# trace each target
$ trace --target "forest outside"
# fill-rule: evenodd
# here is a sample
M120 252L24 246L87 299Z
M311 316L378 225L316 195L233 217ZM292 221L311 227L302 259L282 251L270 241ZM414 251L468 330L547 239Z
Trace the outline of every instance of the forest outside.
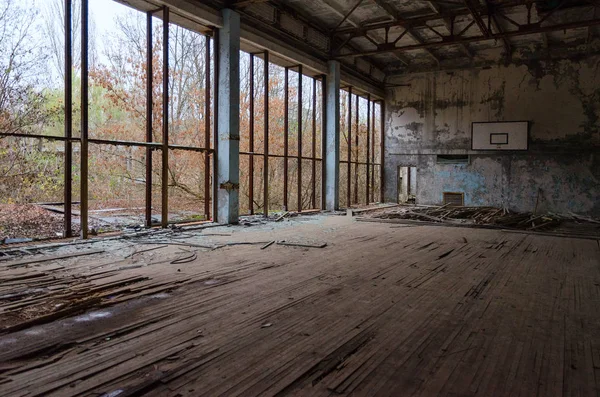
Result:
M65 112L64 49L64 0L0 0L0 132L4 134L24 134L64 137ZM94 0L90 15L89 66L89 139L145 142L146 138L146 82L148 78L146 35L146 15L110 0ZM322 88L320 79L298 74L293 68L288 70L287 154L284 136L286 132L286 73L283 67L268 63L268 162L269 210L284 210L284 164L287 160L288 209L310 209L320 206ZM199 148L214 147L213 124L205 120L213 117L214 69L214 47L211 38L170 23L168 47L168 108L169 144ZM40 225L55 218L64 199L65 141L1 136L0 145L0 237L53 237L63 231L58 227L38 233L15 232L8 226L15 208L27 214L27 205L44 203L43 208L54 207L54 216L38 216ZM101 231L143 223L146 179L146 149L142 147L107 144L91 144L89 150L89 200L91 225ZM264 197L265 95L264 62L261 57L240 53L240 214L264 212ZM206 189L205 172L212 185L212 174L205 166L206 151L169 150L168 176L169 196L169 222L206 220L205 201L211 199L212 188ZM353 186L363 190L351 204L366 203L367 155L374 164L379 159L380 123L375 121L379 105L353 95L358 117L352 119ZM152 68L153 142L161 142L163 118L163 64L162 19L153 18ZM73 0L73 80L72 103L73 137L79 137L81 110L80 1ZM161 212L161 155L157 154L152 157L152 215L159 217ZM79 192L79 142L73 142L73 214L77 215ZM348 104L342 103L341 127L342 153L348 144L347 123ZM371 166L371 189L377 192L379 166ZM366 148L367 135L371 138L371 154ZM340 186L347 186L343 171ZM103 9L113 10L105 16ZM120 220L111 224L111 217Z

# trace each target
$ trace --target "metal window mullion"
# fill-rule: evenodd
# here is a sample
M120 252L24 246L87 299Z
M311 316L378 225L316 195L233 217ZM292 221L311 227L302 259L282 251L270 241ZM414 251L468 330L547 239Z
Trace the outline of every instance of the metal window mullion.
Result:
M249 86L249 151L254 153L254 54L250 54L250 62L249 69L250 67ZM249 188L249 207L250 215L254 215L254 158L251 153L249 156L248 178Z
M370 201L370 188L371 190L370 181L370 123L370 107L371 103L369 94L367 94L367 118L366 123L367 121L366 145L366 164L367 162L366 169L366 204L368 205Z
M348 87L348 111L347 132L347 170L347 208L351 207L352 203L351 196L351 181L352 175L351 171L352 165L351 166L352 156L351 154L352 146L351 142L352 138L352 87Z
M375 136L375 105L373 101L371 104L372 108L370 121L372 138L371 139L371 180L372 186L370 190L371 198L370 202L374 202L375 182Z
M355 117L356 121L356 131L354 135L354 147L356 151L356 160L354 160L354 202L359 205L358 196L358 161L360 161L359 156L359 137L360 127L358 122L359 110L360 112L359 103L360 99L358 95L356 95L356 113ZM347 178L351 178L350 174Z
M263 169L263 177L264 181L263 190L264 188L263 197L263 205L265 217L268 217L269 201L269 193L268 178L269 174L268 170L269 142L269 73L269 55L267 51L265 51L264 56L264 108L264 148Z
M89 75L88 52L88 44L89 39L88 34L88 0L81 0L81 134L80 157L80 216L81 236L84 240L88 238L88 211L89 207L88 198L88 128L89 97L88 84Z
M163 11L163 95L162 142L162 170L161 191L162 195L161 210L161 226L164 228L168 227L168 192L169 172L168 168L169 156L169 89L168 85L169 81L169 8L164 6Z
M327 77L324 73L321 77L321 158L322 160L326 158L326 147L325 143L326 133L327 107L326 104L327 94L326 87L327 81ZM323 211L326 207L326 193L325 195L326 187L326 172L323 160L322 162L321 169L321 208Z
M64 134L66 139L64 143L65 156L64 171L64 237L72 237L72 164L73 160L72 155L72 141L69 140L72 136L72 61L72 0L65 0L65 12L64 23L65 39L64 68L65 90L64 94L65 108Z
M311 189L311 206L314 210L316 207L316 160L313 159L316 157L316 78L313 77L312 82L313 82L312 87L312 148L311 155L313 158L312 162Z
M384 130L385 124L384 114L385 104L382 99L380 102L380 116L379 114L380 122L380 202L384 202L384 185L385 181L384 174L384 163L385 155L384 157L385 143L385 134Z
M153 142L153 67L152 20L153 14L150 10L147 14L147 32L146 42L147 46L146 67L147 72L146 81L146 142L149 143ZM147 146L146 153L145 210L145 226L149 229L152 225L152 182L153 178L152 171L152 153L153 149Z
M297 129L297 139L298 143L297 162L298 162L297 167L298 172L297 177L297 202L298 212L302 212L302 147L302 137L303 131L302 124L302 100L303 102L302 93L302 74L303 70L302 65L298 65L298 90Z
M283 169L284 177L284 185L283 200L284 210L287 211L288 209L288 148L289 126L289 69L287 66L285 69L284 94L284 171Z
M212 202L213 222L218 222L218 205L217 201L218 193L218 185L217 181L218 171L218 131L219 127L217 114L218 114L219 90L217 86L219 79L219 36L218 31L215 27L213 31L214 44L213 42L214 51L213 64L214 76L213 81L215 85L213 99L213 113L216 117L213 117L213 150L212 161L213 165L212 180L213 180L212 187Z
M211 139L210 141L211 123L211 85L210 70L211 72L210 63L210 36L206 35L205 40L206 45L205 50L205 102L204 106L205 116L205 147L210 150ZM205 176L204 181L204 205L205 219L209 220L211 215L210 206L211 191L210 190L210 171L211 167L210 160L210 153L206 152L204 155L204 172Z

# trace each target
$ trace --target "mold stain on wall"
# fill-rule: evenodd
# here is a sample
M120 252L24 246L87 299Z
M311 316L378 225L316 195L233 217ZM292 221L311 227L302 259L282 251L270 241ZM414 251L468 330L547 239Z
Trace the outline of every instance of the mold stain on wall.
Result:
M591 56L577 60L539 61L523 61L519 64L448 72L440 71L402 76L395 82L406 85L392 90L387 96L386 145L386 173L388 180L394 180L397 166L417 157L419 188L416 201L425 204L440 204L444 191L464 191L466 205L487 205L502 206L519 211L532 211L536 201L546 210L560 213L570 211L600 217L600 182L598 154L600 147L600 56ZM525 120L530 122L530 140L529 151L523 153L507 152L473 152L470 147L471 123L475 121L512 121ZM472 154L472 161L464 166L436 164L436 154L461 154ZM394 183L386 183L386 199L393 200L397 196Z

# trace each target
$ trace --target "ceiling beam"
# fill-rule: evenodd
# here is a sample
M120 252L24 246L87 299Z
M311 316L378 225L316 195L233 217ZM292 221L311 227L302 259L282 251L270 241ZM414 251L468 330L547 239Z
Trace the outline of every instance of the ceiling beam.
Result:
M243 7L238 10L242 16L242 28L241 33L242 39L255 48L267 50L272 53L271 60L278 58L290 62L294 60L301 63L318 74L326 73L326 60L330 58L328 51L315 48L306 41L283 30L279 24L279 16L276 24L269 24L246 12ZM342 73L342 79L348 80L351 73L353 85L380 96L381 91L378 87L382 82L373 77L372 69L379 69L382 73L385 67L374 60L369 60L370 66L369 72L358 70L355 65L349 64ZM326 36L328 32L304 15L276 0L269 0L270 5L277 8L279 15L284 13L293 17L305 25L304 32L310 27ZM351 51L360 51L355 47L351 47ZM364 83L359 82L360 78Z
M231 5L232 7L237 8L243 7L254 4L263 3L270 1L268 0L240 0L233 2Z
M505 51L505 58L508 63L512 58L512 48L511 43L508 37L503 37L502 40ZM490 14L491 25L496 29L496 31L501 34L504 33L503 29L498 20L495 13ZM491 10L493 6L489 2L489 0L485 0ZM528 23L530 23L530 19L528 16Z
M344 15L342 19L334 29L334 31L342 25L358 7L362 2L364 0L358 0L354 6Z
M395 21L399 23L398 27L399 26L403 27L408 33L409 37L410 37L419 44L423 44L424 42L422 38L408 25L402 25L403 19L395 8L389 4L381 0L373 0L375 3L377 5L390 15ZM429 49L425 49L425 51L429 56L433 58L435 62L439 65L441 60Z
M351 17L344 18L346 14L343 13L343 11L329 0L323 0L323 4L324 4L331 10L339 16L343 18L354 27L358 28L360 27L359 23L350 18ZM378 34L374 33L369 34L365 32L366 33L356 35L352 34L344 40L343 45L348 45L351 39L363 36L372 42L382 42L384 39L379 36ZM410 61L401 55L397 53L393 55L401 62L407 66L409 66ZM359 4L363 1L361 0L358 4ZM333 34L332 37L336 37ZM334 31L338 29L334 29Z
M449 31L451 35L454 35L454 28L453 23L453 19L443 19L445 27ZM458 46L462 49L466 56L473 60L474 54L466 44L462 44ZM432 1L427 1L428 6L437 14L441 14L442 10L437 3L435 3Z
M464 3L460 3L464 7L437 13L432 12L431 14L416 17L406 18L402 20L394 21L372 23L363 25L358 28L340 28L334 33L353 33L357 34L372 30L376 30L401 26L417 27L422 26L431 21L437 21L445 19L449 20L453 17L467 16L472 15L470 10L464 6ZM532 0L507 0L494 5L494 10L508 10L525 5ZM486 17L490 12L487 7L477 6L473 6L473 11L476 11L479 16ZM442 3L438 1L435 3Z
M335 58L343 58L361 56L367 56L391 52L402 52L428 48L439 48L444 46L484 41L489 40L501 40L504 38L514 37L558 31L586 27L596 26L600 25L600 19L591 19L586 21L582 21L546 26L541 26L537 23L528 25L522 25L522 29L511 31L505 31L502 33L492 33L487 36L457 37L448 37L439 41L393 48L380 49L375 51L366 51L361 53L349 54L343 54Z
M488 30L477 8L472 2L472 0L464 0L464 2L482 34L483 35L487 37L489 34Z
M587 33L586 44L587 44L591 43L594 37L594 33L593 28L588 26L587 29ZM593 17L596 18L597 16L598 6L595 6L594 9L593 13Z

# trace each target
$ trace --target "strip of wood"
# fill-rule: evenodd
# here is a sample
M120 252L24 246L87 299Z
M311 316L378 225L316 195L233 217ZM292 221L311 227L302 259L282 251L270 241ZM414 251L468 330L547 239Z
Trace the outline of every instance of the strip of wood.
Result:
M369 208L355 209L348 209L348 212L350 212L352 216L353 216L369 212L386 209L398 207L402 205L403 204L390 204L388 205L384 205L376 207Z
M502 232L509 233L527 234L532 235L549 236L554 237L581 239L596 240L600 240L600 236L596 235L584 235L574 234L556 233L546 232L528 231L518 230L502 229Z
M76 253L63 255L49 256L38 258L18 261L14 262L10 262L5 265L9 268L14 268L31 264L47 262L47 261L60 260L76 257L91 255L97 254L105 252L105 250L92 250L83 252Z
M311 248L323 248L327 246L327 243L324 243L316 245L300 243L284 242L277 242L277 245L288 246L298 247Z
M276 242L273 240L261 247L261 251L262 250L267 248Z

